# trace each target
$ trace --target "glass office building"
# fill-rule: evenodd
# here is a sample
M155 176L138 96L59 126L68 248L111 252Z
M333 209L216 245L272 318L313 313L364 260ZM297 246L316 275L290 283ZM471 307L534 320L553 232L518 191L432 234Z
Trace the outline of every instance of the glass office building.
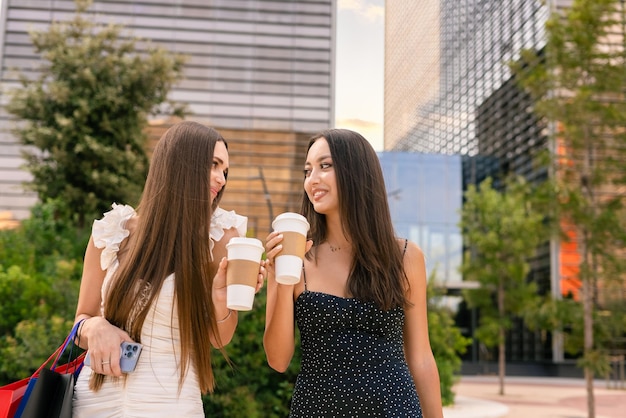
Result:
M408 14L403 0L386 1L387 25L386 29L385 102L385 149L451 154L474 155L480 153L495 154L494 149L498 144L482 145L479 129L479 116L482 120L507 119L490 101L498 100L518 106L527 99L515 89L507 63L517 58L520 50L526 48L542 49L544 42L544 26L549 9L537 0L427 0L413 7L412 13ZM499 138L502 145L517 136L516 131L505 126L493 127L491 133L483 123L482 135ZM516 119L510 120L510 127L519 126L525 111ZM507 150L504 155L511 159L516 151ZM408 59L413 65L403 64Z
M418 2L407 2L403 0L386 0L385 77L385 150L462 156L462 191L470 184L477 184L489 176L498 180L509 174L520 174L533 181L539 181L547 177L545 170L536 169L533 162L537 154L548 147L547 128L532 114L530 98L518 86L507 63L518 59L521 49L542 50L545 44L544 26L552 8L569 6L570 1L506 0L426 0ZM563 361L563 350L551 337L529 332L519 320L507 337L507 361L514 363L554 364ZM558 262L554 248L546 244L532 261L531 279L537 282L542 292L559 292ZM498 357L474 345L466 357L468 361L491 360ZM476 319L470 311L457 318L463 329L471 330ZM437 183L441 174L433 173L430 180Z
M419 245L425 254L428 274L433 276L437 282L446 284L451 287L458 286L461 279L458 269L461 263L462 251L462 242L459 228L460 212L462 200L461 157L454 155L443 155L402 152L383 152L378 154L383 169L393 223L398 236L407 238Z

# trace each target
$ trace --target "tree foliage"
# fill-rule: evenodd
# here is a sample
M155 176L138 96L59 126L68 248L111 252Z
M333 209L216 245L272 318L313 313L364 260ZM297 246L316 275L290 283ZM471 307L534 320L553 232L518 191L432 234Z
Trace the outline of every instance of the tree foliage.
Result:
M583 356L578 364L584 368L587 386L589 418L595 416L593 393L594 374L607 370L608 339L598 337L606 332L614 334L612 340L625 341L624 328L604 327L608 323L624 324L624 312L610 308L622 305L626 266L624 255L626 232L624 202L626 195L626 173L624 166L626 155L626 19L623 0L574 0L572 6L563 13L554 13L546 26L548 38L544 53L539 55L536 51L524 51L520 61L512 66L520 82L533 96L536 101L535 111L552 123L554 150L552 161L553 181L560 224L567 239L575 245L579 256L578 278L581 283L579 299L582 306L583 330ZM614 319L597 322L599 312Z
M446 292L436 286L435 273L434 271L428 281L428 312L429 338L437 366L440 379L440 386L443 406L454 404L455 395L453 391L453 386L458 380L462 362L460 356L465 353L469 344L471 344L471 339L464 337L459 329L455 324L453 311L442 302Z
M137 202L145 179L148 163L144 147L146 137L144 131L149 115L156 112L183 115L184 108L166 99L171 87L181 78L184 57L166 52L163 48L148 46L142 51L137 46L139 39L128 36L122 26L97 24L87 13L91 0L75 0L77 11L74 18L67 22L53 22L46 31L31 31L30 36L35 52L42 57L42 64L36 73L25 72L19 75L21 87L11 92L7 110L19 120L14 132L25 147L26 165L34 179L28 186L37 192L42 201L51 198L61 198L77 214L80 223L109 208L112 201Z
M584 368L587 385L589 417L595 416L593 396L593 378L596 373L602 374L607 368L608 340L597 337L609 333L616 339L626 342L622 320L606 320L620 314L611 310L623 304L626 265L624 256L626 243L624 206L626 185L626 172L623 167L626 159L626 19L623 0L575 0L564 13L555 12L547 23L547 43L543 51L523 51L520 60L511 66L522 86L530 92L536 102L535 111L553 125L553 153L551 161L552 180L556 198L554 202L562 232L560 238L575 245L579 257L578 278L581 282L580 295L573 295L582 305L582 340L583 356L579 364ZM599 323L597 319L600 312L606 318ZM606 323L615 324L607 328Z
M61 343L71 328L75 311L82 266L82 256L88 240L88 234L77 231L75 225L65 219L53 217L61 205L57 202L50 201L43 204L38 204L32 209L30 218L22 222L16 229L0 231L0 318L0 384L29 376Z
M296 377L300 367L300 352L298 348L286 373L278 373L268 366L263 345L263 334L265 327L265 312L266 294L262 291L256 295L253 309L248 312L239 312L239 320L236 332L230 344L226 346L227 355L232 362L231 367L216 350L214 357L214 371L216 376L217 386L215 393L204 397L205 415L213 417L221 417L280 418L288 416L290 404ZM298 340L295 347L299 347Z
M477 187L471 184L466 192L461 215L461 225L466 251L461 268L464 279L480 283L479 289L466 290L464 294L468 305L479 309L479 324L474 336L488 347L499 347L500 394L504 394L505 358L505 335L512 325L512 319L522 316L527 309L536 303L537 293L536 284L528 280L527 276L530 270L528 259L535 254L537 248L544 239L543 215L535 210L532 203L530 186L519 177L508 181L504 191L500 192L492 188L492 179L488 178Z

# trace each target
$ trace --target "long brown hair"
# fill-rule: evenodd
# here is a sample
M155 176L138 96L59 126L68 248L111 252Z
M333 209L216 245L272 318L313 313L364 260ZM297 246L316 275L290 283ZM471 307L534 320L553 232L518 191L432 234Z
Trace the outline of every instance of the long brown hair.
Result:
M320 138L325 138L328 143L336 176L341 222L344 235L350 239L354 253L353 265L347 283L349 293L359 299L373 302L381 309L388 310L397 306L406 307L408 302L406 295L409 283L403 268L403 254L397 242L388 205L384 178L378 157L371 145L365 138L356 132L344 129L331 129L319 133L310 139L308 149ZM326 241L327 227L325 215L316 212L305 191L302 197L301 213L308 219L311 226L309 234L316 246ZM310 258L314 258L314 251L306 255Z
M173 126L166 131L156 145L141 200L137 208L138 220L136 229L129 239L129 253L122 261L104 301L105 316L109 322L127 331L133 340L140 341L142 327L151 305L158 295L165 278L174 272L175 280L175 296L178 313L181 346L179 388L185 378L191 361L196 367L201 391L205 393L214 390L214 377L211 365L211 345L208 335L212 334L219 338L212 299L212 286L213 278L209 273L210 256L209 233L212 210L210 202L210 178L214 148L217 141L225 141L216 130L195 122L185 121ZM103 380L101 375L96 375L93 387L98 388Z

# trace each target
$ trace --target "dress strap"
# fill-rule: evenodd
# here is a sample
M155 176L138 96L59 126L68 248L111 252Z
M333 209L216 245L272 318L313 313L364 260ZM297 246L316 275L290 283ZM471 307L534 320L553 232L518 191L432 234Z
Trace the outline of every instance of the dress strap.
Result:
M403 252L403 258L405 254L407 249L408 243L408 239L405 238L405 242Z
M305 291L307 291L306 275L306 271L304 267L304 262L303 264L302 270L303 272L304 288Z

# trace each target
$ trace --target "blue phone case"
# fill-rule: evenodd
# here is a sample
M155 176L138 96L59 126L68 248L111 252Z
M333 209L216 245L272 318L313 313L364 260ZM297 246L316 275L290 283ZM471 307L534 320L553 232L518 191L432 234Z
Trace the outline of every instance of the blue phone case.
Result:
M120 362L121 371L125 373L129 373L134 371L142 349L142 345L138 343L123 342L121 345L122 352Z

